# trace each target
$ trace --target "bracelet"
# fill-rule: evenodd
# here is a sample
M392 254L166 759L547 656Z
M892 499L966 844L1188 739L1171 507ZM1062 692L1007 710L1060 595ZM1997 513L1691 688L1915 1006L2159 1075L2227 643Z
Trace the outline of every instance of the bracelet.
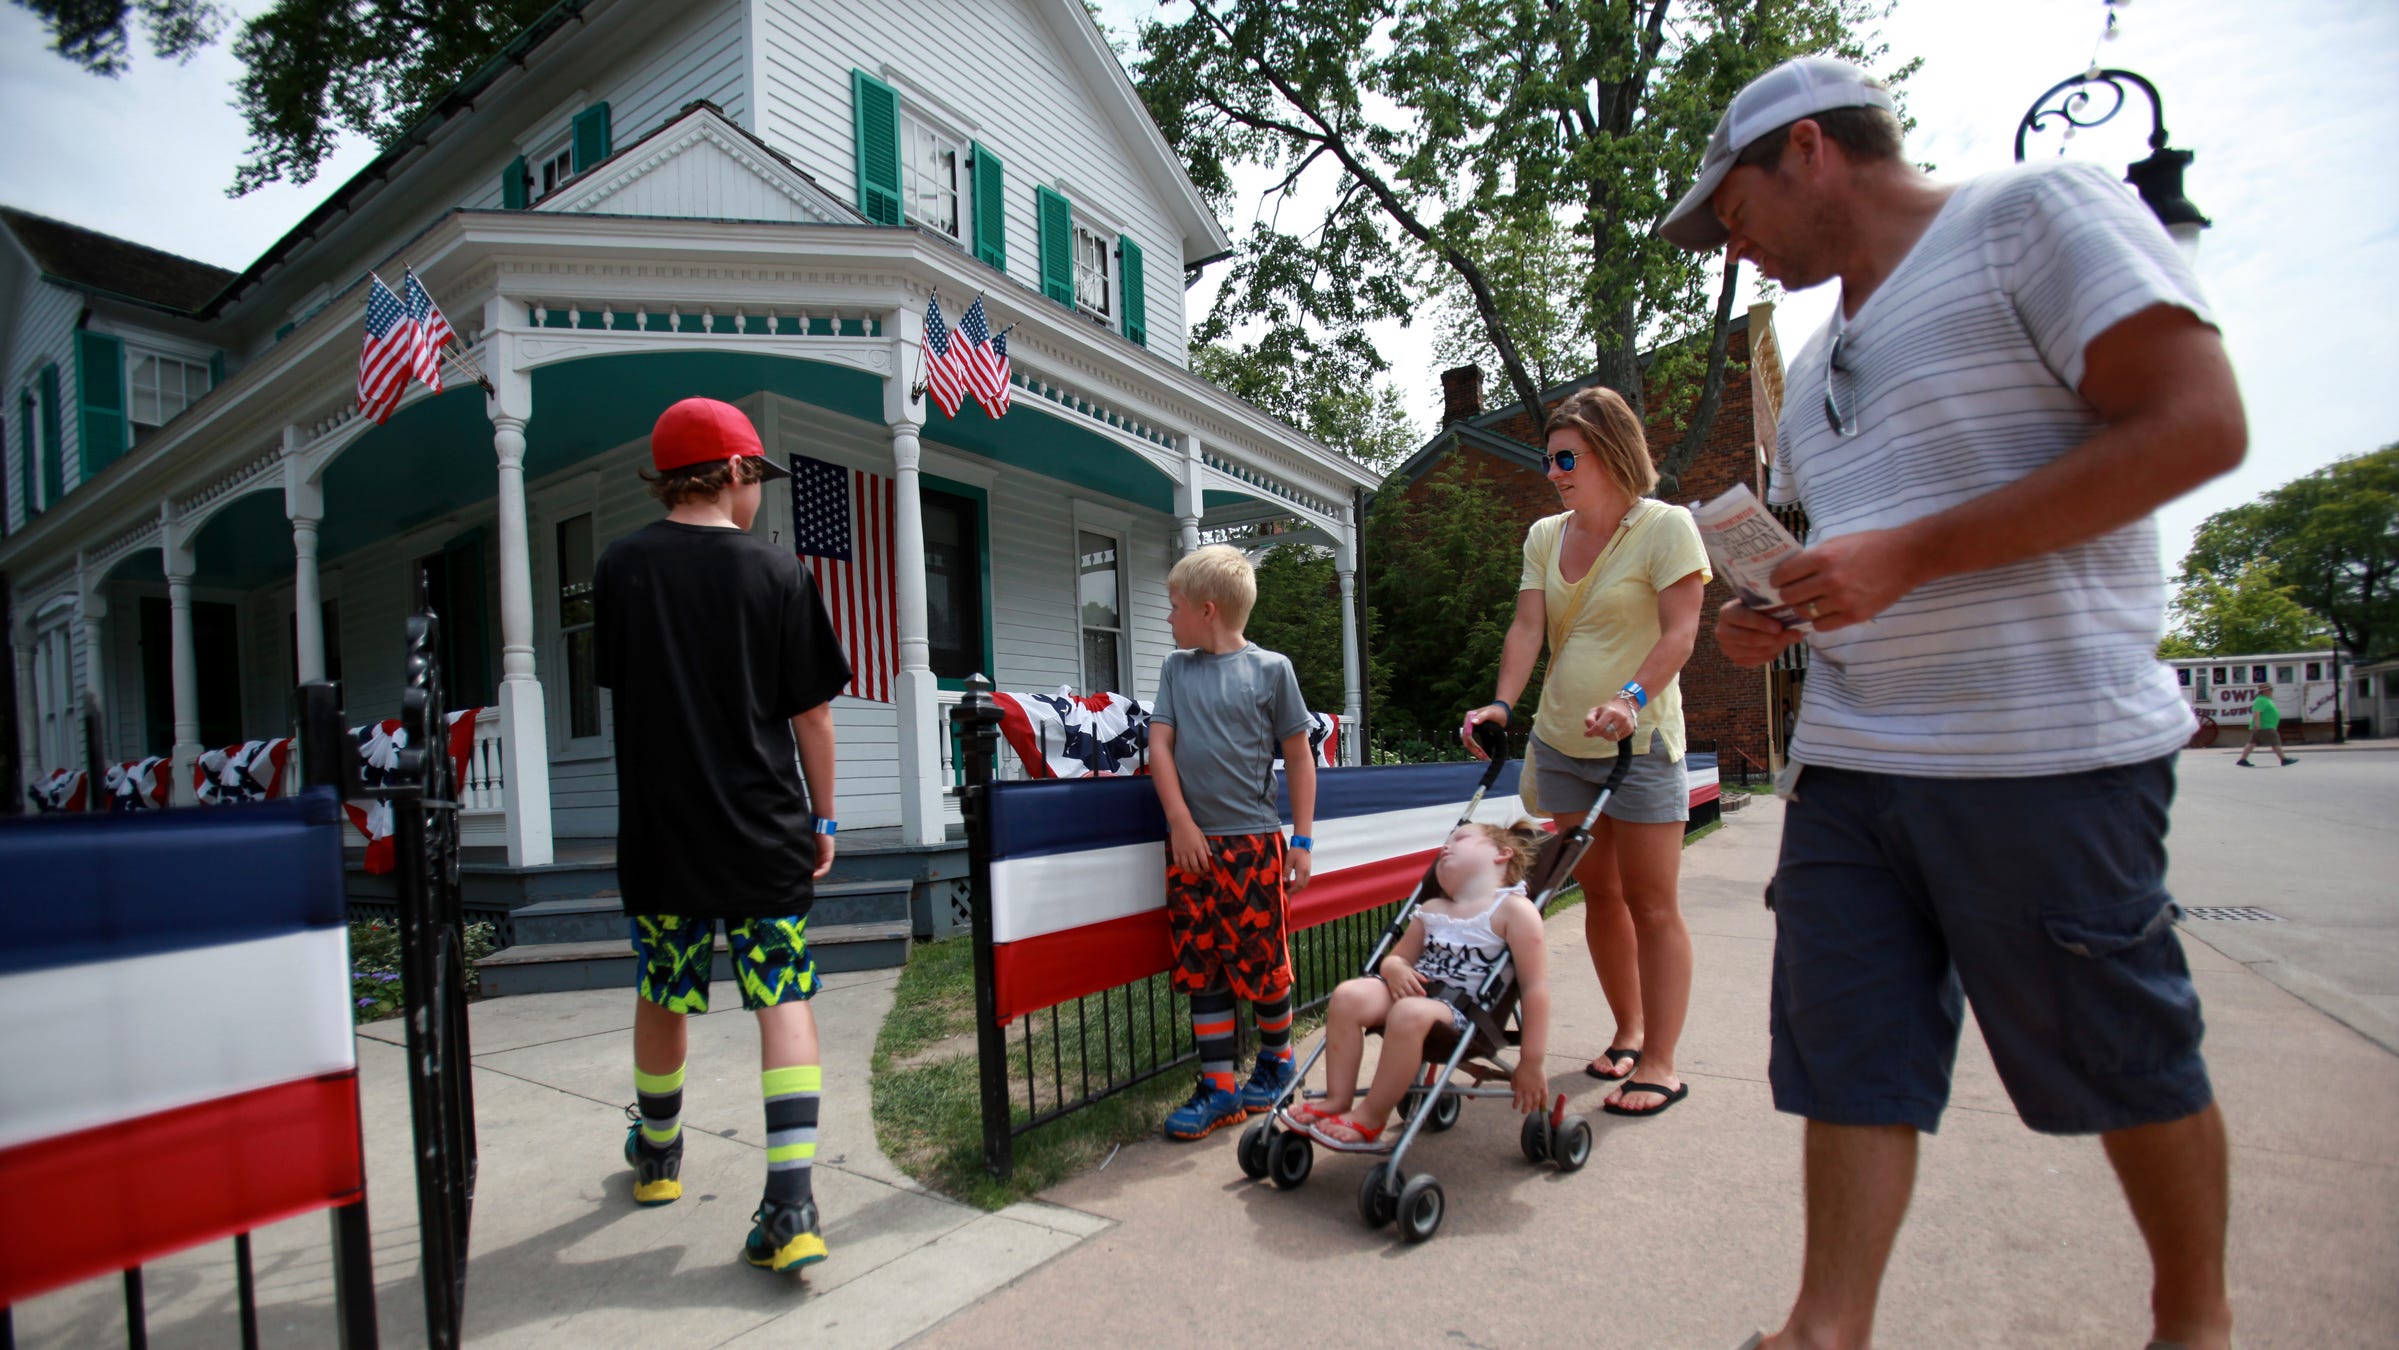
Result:
M1503 726L1512 719L1512 706L1507 700L1495 698L1489 702L1503 708Z
M1637 711L1645 708L1648 701L1648 693L1639 682L1635 680L1626 682L1621 692L1631 696L1635 703Z
M837 833L838 823L836 819L819 816L813 818L813 833L820 835L831 836Z
M1294 833L1289 839L1289 846L1295 848L1312 852L1314 843L1312 836Z

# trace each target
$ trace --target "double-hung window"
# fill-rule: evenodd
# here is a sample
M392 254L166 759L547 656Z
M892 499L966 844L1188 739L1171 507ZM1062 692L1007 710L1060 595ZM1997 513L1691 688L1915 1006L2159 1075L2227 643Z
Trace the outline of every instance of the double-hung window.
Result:
M548 197L573 178L575 174L571 144L562 141L552 150L542 155L535 167L534 200L538 201Z
M925 121L913 108L903 104L900 118L903 159L905 221L927 227L962 245L969 241L971 198L967 181L968 152L963 142Z
M130 355L129 404L136 444L164 426L210 390L211 382L208 365L162 354L134 351Z
M1123 677L1123 579L1121 536L1080 527L1077 532L1077 598L1084 692L1126 692Z
M1074 297L1076 307L1103 320L1113 316L1109 240L1078 218L1074 223Z
M596 668L596 637L593 586L594 555L592 515L586 512L558 522L556 532L557 614L566 675L565 731L571 740L598 737L602 730Z

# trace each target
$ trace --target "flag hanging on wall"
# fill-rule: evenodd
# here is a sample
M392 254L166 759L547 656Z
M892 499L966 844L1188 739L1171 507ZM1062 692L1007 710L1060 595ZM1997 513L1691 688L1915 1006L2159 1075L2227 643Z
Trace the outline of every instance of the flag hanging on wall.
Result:
M995 338L990 333L981 298L978 297L962 317L957 330L957 338L963 342L963 363L970 391L989 416L996 418L1004 414L1008 401L1009 366L1004 333Z
M893 544L895 488L891 479L804 456L793 456L790 464L795 550L813 577L854 674L846 692L863 699L892 703L896 668L896 556Z
M415 327L416 347L412 361L412 372L436 395L443 391L441 360L444 349L457 338L455 332L410 268L405 271L401 295L410 321Z
M925 320L925 388L948 417L955 418L966 394L968 378L962 345L953 341L941 314L937 297L929 299Z
M357 391L359 409L381 426L395 408L414 369L418 344L418 329L399 297L377 276L370 274L370 287L367 298L364 345L360 361Z

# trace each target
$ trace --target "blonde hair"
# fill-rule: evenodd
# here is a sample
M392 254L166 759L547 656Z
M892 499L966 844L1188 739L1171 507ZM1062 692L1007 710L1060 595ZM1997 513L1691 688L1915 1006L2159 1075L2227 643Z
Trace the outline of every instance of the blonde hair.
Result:
M1540 825L1527 817L1508 825L1485 822L1472 822L1469 827L1481 832L1501 850L1502 885L1512 885L1522 881L1528 874L1547 835Z
M1237 628L1244 625L1255 603L1257 594L1254 567L1241 551L1222 544L1204 546L1179 560L1170 571L1167 584L1193 606L1213 602L1225 622Z
M1562 429L1574 431L1584 442L1594 462L1635 500L1653 491L1659 479L1649 451L1643 426L1620 394L1603 386L1592 386L1569 395L1550 413L1543 437Z

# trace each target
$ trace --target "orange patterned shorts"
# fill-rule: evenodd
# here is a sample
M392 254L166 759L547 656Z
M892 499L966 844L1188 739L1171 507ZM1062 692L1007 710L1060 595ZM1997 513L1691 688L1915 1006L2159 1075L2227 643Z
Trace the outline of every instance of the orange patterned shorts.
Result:
M1187 994L1229 986L1238 997L1255 1002L1274 1002L1293 987L1286 938L1284 835L1279 830L1260 834L1208 836L1209 862L1204 874L1187 873L1169 861L1166 878L1173 988Z

